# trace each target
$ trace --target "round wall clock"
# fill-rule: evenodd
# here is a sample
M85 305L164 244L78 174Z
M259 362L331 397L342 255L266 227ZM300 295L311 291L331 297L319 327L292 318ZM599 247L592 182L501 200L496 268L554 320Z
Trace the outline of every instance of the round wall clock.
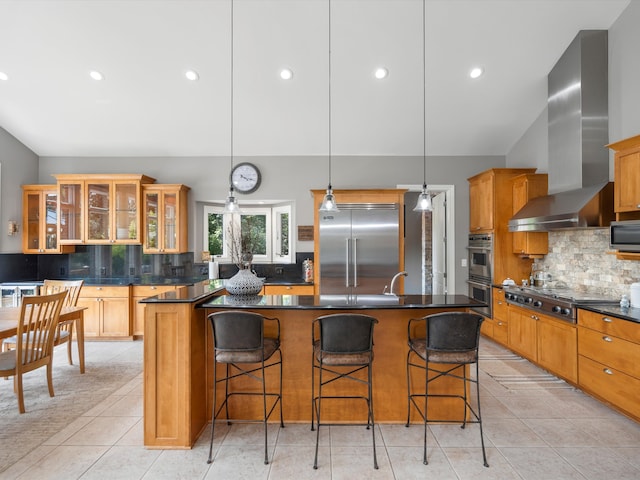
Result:
M245 194L254 192L259 188L261 181L261 174L259 169L251 163L243 162L235 166L232 170L230 177L231 183L236 191Z

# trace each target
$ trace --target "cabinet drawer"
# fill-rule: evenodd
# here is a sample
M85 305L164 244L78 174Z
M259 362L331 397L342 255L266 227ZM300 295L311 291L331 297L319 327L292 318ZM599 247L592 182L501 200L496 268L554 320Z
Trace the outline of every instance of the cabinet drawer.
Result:
M640 324L632 322L616 317L579 309L578 318L578 325L602 332L611 335L619 337L636 343L640 343Z
M579 354L578 360L579 376L579 385L586 390L613 404L622 410L629 413L636 418L640 418L640 402L636 399L640 398L640 380L629 376L617 370L603 365Z
M507 303L506 303L504 290L502 289L493 288L492 296L493 304L493 316L494 320L499 319L507 319Z
M157 295L168 291L172 291L176 289L176 285L154 285L150 286L146 285L144 286L134 286L132 295L135 297L141 297L145 298Z
M129 297L129 286L88 286L84 285L81 290L80 295L81 298L98 297L108 298L109 297Z
M583 327L579 327L579 344L578 348L579 354L597 361L607 366L624 372L635 377L640 378L640 345L628 341L615 336L592 330Z
M506 346L508 343L508 320L496 319L493 326L493 339L497 341Z
M264 295L314 295L314 289L313 285L266 285L264 288Z

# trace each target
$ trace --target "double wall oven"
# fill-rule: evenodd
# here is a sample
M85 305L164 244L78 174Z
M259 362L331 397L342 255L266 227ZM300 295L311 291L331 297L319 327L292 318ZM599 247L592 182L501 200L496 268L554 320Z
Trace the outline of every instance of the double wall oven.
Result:
M491 301L492 293L491 288L493 276L493 235L489 233L483 234L469 234L468 253L469 277L467 281L468 285L468 296L474 299L487 304L487 307L477 307L471 309L478 313L490 318L492 314Z

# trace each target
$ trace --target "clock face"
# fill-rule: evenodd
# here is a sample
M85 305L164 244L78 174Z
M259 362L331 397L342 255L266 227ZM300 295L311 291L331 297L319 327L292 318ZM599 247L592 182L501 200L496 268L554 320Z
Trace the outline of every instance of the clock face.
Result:
M236 190L240 193L250 193L256 191L260 185L261 179L261 175L259 169L254 165L250 163L241 163L233 168L231 175L231 182L235 190Z

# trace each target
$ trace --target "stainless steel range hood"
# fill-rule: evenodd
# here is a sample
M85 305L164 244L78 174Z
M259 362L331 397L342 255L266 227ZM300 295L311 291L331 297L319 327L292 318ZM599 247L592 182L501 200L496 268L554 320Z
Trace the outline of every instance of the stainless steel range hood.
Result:
M529 201L509 222L509 231L551 231L560 229L593 227L598 226L606 226L614 219L613 206L613 182L605 183L536 198Z
M548 115L549 161L548 174L550 195L533 199L522 208L509 222L509 231L549 231L560 229L608 226L614 218L613 203L613 184L609 182L608 117L608 53L607 30L585 30L580 31L548 75Z

